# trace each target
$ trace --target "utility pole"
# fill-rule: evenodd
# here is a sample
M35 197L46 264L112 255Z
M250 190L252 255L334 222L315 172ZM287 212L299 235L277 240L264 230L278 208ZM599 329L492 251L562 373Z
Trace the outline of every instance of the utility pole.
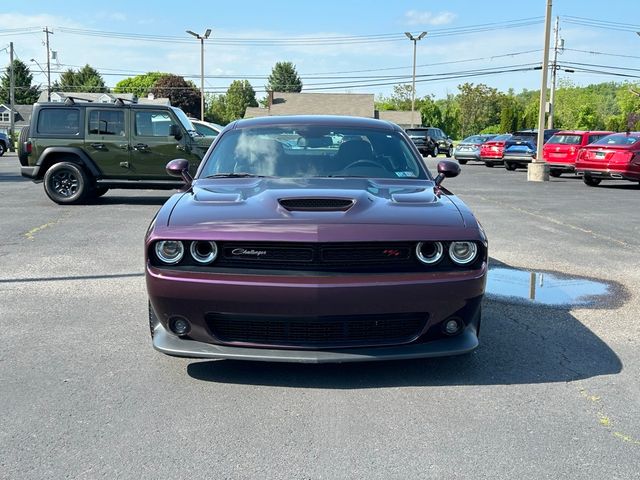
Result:
M203 35L200 35L188 29L186 32L200 40L201 46L201 108L201 120L204 121L204 40L208 38L211 33L211 29L207 29Z
M411 122L412 129L415 125L415 96L416 88L415 90L416 67L416 58L417 42L426 36L428 32L421 32L416 38L409 32L405 32L405 35L412 41L414 46L413 51L413 64L412 87L412 100L411 115L412 113Z
M49 38L49 34L53 34L54 32L49 30L47 26L43 31L44 31L46 35L46 47L47 69L47 101L50 101L51 97L51 83L50 72L51 74L50 65L50 61Z
M10 56L10 122L9 135L10 143L9 147L10 151L14 151L14 141L13 137L14 133L15 125L14 111L15 107L15 74L14 57L14 53L13 42L10 42L9 50Z
M547 0L545 20L544 45L543 53L542 72L540 95L538 125L537 146L536 155L532 162L528 165L528 173L527 177L528 181L549 181L549 171L547 163L543 159L544 134L545 124L545 112L547 93L547 85L550 43L551 18L552 12L552 0Z
M561 46L561 41L559 35L559 17L557 16L556 18L554 31L555 35L554 42L554 56L552 64L551 79L551 86L549 102L550 106L549 116L547 122L547 128L552 130L553 126L555 109L555 99L556 79L558 67L557 62L558 51Z

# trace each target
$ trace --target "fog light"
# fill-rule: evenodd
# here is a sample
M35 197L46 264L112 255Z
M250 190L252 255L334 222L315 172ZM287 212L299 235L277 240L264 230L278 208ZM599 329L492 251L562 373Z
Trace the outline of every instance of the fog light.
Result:
M187 334L190 330L190 326L189 322L185 318L179 317L172 317L169 322L169 327L171 331L177 335L183 335Z
M458 319L453 318L448 320L447 320L444 325L444 329L445 333L449 335L453 335L458 334L462 327L462 322Z

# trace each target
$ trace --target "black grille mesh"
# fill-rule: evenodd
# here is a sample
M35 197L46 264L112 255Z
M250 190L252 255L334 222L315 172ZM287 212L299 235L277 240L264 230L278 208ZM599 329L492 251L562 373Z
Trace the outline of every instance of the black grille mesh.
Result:
M420 334L428 318L427 313L413 313L312 317L300 317L224 314L210 313L205 316L207 324L212 334L221 341L227 343L247 343L264 345L318 348L345 347L364 345L375 346L399 344L412 341Z
M297 198L293 199L280 199L279 202L281 206L290 211L346 211L354 204L353 200L349 199L323 198Z

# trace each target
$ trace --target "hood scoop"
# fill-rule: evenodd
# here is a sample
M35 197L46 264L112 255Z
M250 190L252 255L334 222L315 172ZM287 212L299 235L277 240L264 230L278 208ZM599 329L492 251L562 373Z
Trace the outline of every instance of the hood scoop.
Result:
M339 211L348 211L355 203L354 199L336 198L297 198L287 198L279 199L278 201L281 206L288 211L316 211L320 212Z

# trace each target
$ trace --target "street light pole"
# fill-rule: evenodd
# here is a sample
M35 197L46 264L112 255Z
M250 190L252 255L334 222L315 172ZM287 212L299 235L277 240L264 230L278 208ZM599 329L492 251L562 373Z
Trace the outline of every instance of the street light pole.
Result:
M208 38L211 33L211 29L207 29L203 35L200 35L188 29L186 32L200 40L201 48L201 93L201 120L205 121L204 120L204 40Z
M550 42L551 19L552 9L552 0L547 0L546 14L545 19L545 29L541 84L539 110L537 144L536 156L528 167L528 173L527 177L528 181L549 181L549 172L548 165L544 162L543 155L545 120L545 111L547 95L547 84Z
M416 90L415 86L416 72L416 59L417 41L423 39L427 34L427 32L421 32L416 38L409 32L405 32L405 34L413 43L413 63L412 86L412 104L411 111L412 115L411 120L411 127L413 128L415 125L415 94Z

